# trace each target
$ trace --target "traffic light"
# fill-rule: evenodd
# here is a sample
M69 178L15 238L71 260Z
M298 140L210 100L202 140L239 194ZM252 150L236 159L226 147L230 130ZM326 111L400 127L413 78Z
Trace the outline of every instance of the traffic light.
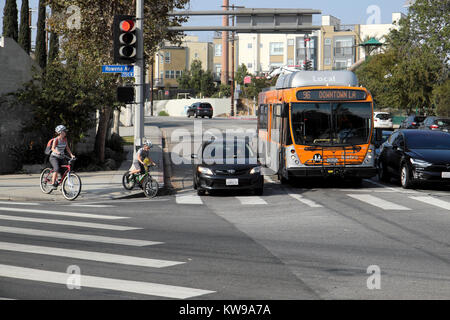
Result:
M113 25L114 49L114 63L127 64L132 64L136 62L137 50L137 38L135 30L136 29L135 22L136 21L135 16L127 15L115 15Z

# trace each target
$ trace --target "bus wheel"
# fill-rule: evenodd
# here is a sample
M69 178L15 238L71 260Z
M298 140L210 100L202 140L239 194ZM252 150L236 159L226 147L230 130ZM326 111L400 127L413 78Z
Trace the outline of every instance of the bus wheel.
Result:
M289 182L290 181L286 178L280 173L278 173L278 179L282 185L288 184Z

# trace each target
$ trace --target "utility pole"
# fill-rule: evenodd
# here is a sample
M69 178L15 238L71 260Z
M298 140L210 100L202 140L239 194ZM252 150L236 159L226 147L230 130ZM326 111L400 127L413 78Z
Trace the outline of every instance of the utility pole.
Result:
M228 76L229 68L229 51L228 40L229 34L227 31L223 31L222 34L222 66L221 83L225 85L229 84L228 83L229 75ZM225 27L229 26L229 20L228 16L224 15L223 16L223 21L222 25ZM229 0L223 0L223 6L222 6L224 11L228 11L229 4Z
M235 75L234 73L235 65L234 61L235 57L235 33L233 30L232 35L232 37L231 42L232 40L231 65L231 110L230 115L233 116L235 115L234 101L235 85ZM232 25L234 28L235 22L235 17L231 15L232 21ZM232 8L234 12L234 3L232 7Z
M135 99L135 110L134 133L134 144L136 149L142 145L144 134L144 39L143 35L144 13L144 0L136 0L136 27L137 47L136 62L134 67L136 92Z

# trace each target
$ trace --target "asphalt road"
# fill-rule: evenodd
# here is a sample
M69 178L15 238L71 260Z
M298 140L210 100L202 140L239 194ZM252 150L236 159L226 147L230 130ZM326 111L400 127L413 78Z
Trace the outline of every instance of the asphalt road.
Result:
M450 299L450 192L449 188L404 190L397 184L381 184L376 179L364 181L359 187L341 181L307 182L282 187L274 177L266 177L264 196L237 193L198 197L192 188L192 165L172 165L172 184L177 193L148 200L143 197L105 202L0 203L0 298L19 299L236 299L285 300L316 299ZM181 145L172 133L184 128L189 135L194 131L193 120L180 118L155 118L147 121L166 130L167 144L171 152ZM255 121L217 119L202 121L203 130L253 129ZM380 282L374 281L368 270L381 270ZM368 281L373 285L379 289L368 289ZM193 141L183 140L185 145L192 145Z

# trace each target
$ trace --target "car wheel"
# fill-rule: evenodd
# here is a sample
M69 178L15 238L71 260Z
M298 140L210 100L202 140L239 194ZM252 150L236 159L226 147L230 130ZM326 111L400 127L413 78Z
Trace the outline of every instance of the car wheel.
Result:
M382 162L380 162L378 166L378 177L380 181L386 182L390 182L391 177L387 170L386 165Z
M408 165L404 163L401 167L401 172L400 176L401 184L404 189L408 189L413 187L413 181L411 173L411 171L408 166Z
M206 193L206 191L202 189L198 188L197 191L197 195L200 196L204 196Z
M211 117L213 116L209 116L209 119L213 118Z

